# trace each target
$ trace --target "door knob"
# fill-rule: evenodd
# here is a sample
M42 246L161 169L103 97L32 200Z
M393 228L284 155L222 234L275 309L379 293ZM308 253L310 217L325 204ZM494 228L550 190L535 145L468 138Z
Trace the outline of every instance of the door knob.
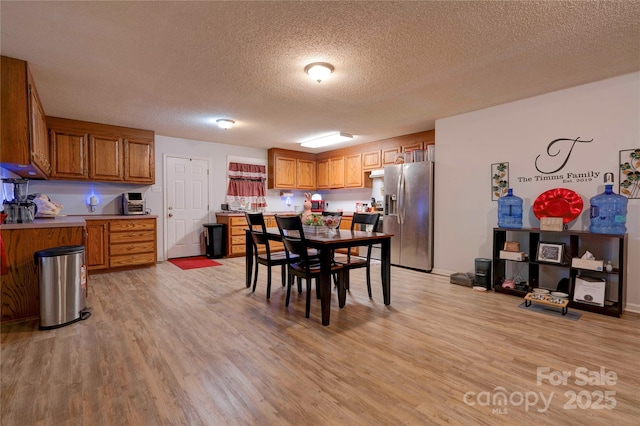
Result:
M168 217L169 215L169 217L173 217L173 213L169 213Z

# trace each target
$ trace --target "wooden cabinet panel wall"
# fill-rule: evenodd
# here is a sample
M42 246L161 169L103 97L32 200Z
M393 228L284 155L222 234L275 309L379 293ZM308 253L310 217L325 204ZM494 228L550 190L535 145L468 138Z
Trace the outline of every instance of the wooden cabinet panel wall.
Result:
M39 316L39 280L34 262L34 252L60 246L75 245L85 245L84 239L85 233L83 226L77 227L33 228L2 230L2 237L6 252L8 273L1 276L2 291L1 296L1 322L7 322L30 318L35 318Z
M32 179L47 179L51 172L49 152L49 141L47 137L45 115L30 71L27 62L9 57L1 56L0 84L1 88L0 101L1 108L0 135L1 166L15 173L20 176Z
M52 177L60 179L84 180L144 184L155 184L154 132L149 130L135 129L54 117L47 117L47 125L51 139L51 151L53 166Z

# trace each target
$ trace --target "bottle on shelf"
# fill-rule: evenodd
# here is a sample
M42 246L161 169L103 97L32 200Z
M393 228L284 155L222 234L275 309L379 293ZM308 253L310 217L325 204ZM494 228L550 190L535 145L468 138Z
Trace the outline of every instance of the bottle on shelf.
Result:
M627 198L621 195L613 193L613 184L605 184L605 192L590 199L590 232L601 234L625 234L626 230Z
M498 199L498 226L501 228L522 228L523 205L523 201L520 197L513 195L513 190L509 187L507 195L504 196Z

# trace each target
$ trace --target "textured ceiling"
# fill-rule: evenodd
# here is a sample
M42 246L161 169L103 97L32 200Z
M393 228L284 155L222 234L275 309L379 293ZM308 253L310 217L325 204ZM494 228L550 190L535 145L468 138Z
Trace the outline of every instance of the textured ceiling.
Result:
M575 1L371 2L367 1L265 2L17 2L1 1L1 54L29 61L47 115L150 129L160 135L246 146L300 149L296 142L333 131L341 131L357 135L353 143L362 143L434 128L437 119L640 70L640 1L595 2ZM336 71L320 85L303 73L304 66L313 61L331 62ZM234 129L223 131L210 122L223 116L237 120Z

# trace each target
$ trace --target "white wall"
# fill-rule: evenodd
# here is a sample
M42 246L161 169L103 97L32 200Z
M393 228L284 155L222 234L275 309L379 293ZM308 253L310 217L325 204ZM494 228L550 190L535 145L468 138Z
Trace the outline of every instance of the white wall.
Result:
M524 227L538 227L539 223L531 211L531 207L537 196L547 190L560 187L571 189L583 197L584 211L569 227L575 230L587 230L589 225L589 198L604 192L603 176L605 172L613 172L615 177L614 192L618 193L619 150L640 148L640 72L602 81L436 121L437 147L435 189L435 273L472 272L474 259L478 257L492 258L492 228L497 227L497 202L491 200L490 183L490 168L492 163L509 162L510 185L516 194L524 199ZM628 200L627 230L629 239L628 253L627 309L640 312L640 199ZM565 167L551 176L565 175L563 180L535 181L544 175L535 168L536 156L542 155L540 161L552 170L552 165L560 165L559 158L566 156L566 149L554 159L545 155L548 144L558 138L590 140L594 142L576 144ZM568 173L600 174L582 182L575 178L566 180Z

